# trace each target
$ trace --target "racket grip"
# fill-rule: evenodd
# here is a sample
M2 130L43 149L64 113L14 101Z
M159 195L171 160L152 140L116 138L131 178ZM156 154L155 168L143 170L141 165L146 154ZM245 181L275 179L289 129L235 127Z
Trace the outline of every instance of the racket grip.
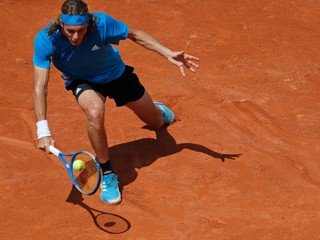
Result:
M57 156L59 156L59 152L60 153L62 152L60 151L56 148L54 146L50 145L49 149L51 153L52 153Z

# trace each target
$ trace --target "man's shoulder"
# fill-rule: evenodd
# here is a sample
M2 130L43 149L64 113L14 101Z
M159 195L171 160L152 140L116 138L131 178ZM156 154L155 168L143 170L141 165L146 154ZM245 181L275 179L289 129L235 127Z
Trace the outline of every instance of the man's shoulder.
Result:
M96 18L100 18L104 19L109 17L111 16L103 12L91 12L91 14L93 14Z
M43 28L38 31L37 36L38 40L49 41L50 41L55 37L56 33L54 33L50 35L49 33L49 29L51 25L50 23L48 26L47 24L47 26Z
M59 45L61 38L61 34L60 30L57 30L51 34L50 35L48 29L49 31L50 23L49 25L41 29L37 34L34 40L34 45L36 49L46 49L46 51L52 52L57 46L58 43Z
M113 16L107 14L103 12L94 12L92 13L93 15L96 19L96 24L97 26L106 25L113 22L114 21L116 20L112 17Z

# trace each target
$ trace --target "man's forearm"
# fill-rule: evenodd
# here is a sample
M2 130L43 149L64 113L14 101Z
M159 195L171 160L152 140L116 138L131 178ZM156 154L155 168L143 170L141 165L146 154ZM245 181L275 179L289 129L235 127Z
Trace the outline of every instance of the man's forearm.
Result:
M35 67L34 78L34 91L33 95L34 111L36 116L37 122L41 120L45 120L46 118L47 104L47 90L49 75L49 71L50 70L37 67Z
M46 119L47 103L47 91L43 89L42 90L38 89L35 89L34 92L34 110L36 117L37 122L41 120L45 120Z
M141 30L137 29L130 29L128 38L147 49L154 51L167 58L172 51L159 42L159 41L149 34Z

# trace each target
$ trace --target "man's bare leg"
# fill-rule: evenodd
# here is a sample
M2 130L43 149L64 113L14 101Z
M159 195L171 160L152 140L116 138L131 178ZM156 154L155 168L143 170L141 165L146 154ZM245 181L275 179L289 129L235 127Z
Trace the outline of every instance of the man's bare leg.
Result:
M158 128L162 126L164 124L161 111L153 102L150 96L146 90L144 94L139 100L136 101L127 103L126 106L132 110L139 118L149 126L151 127Z
M121 200L121 194L119 190L118 183L118 179L117 175L113 171L109 159L109 154L106 131L104 125L105 99L98 94L92 90L86 90L79 96L78 100L79 104L85 113L87 118L87 128L88 134L92 147L93 147L99 161L103 174L101 184L101 191L100 196L101 200L108 204L118 204Z
M78 102L80 106L85 113L87 118L87 130L89 139L94 150L100 163L105 163L109 158L109 153L107 140L107 136L104 124L105 103L105 99L92 90L86 90L78 97Z

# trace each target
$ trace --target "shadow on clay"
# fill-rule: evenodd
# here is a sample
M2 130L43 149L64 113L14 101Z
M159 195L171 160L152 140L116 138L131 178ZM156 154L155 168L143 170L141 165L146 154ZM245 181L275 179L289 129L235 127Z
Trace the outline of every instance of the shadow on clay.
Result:
M183 143L177 144L174 138L169 133L167 130L168 125L161 128L154 130L156 134L156 139L150 138L146 138L124 143L110 147L110 155L113 167L116 172L119 176L120 182L120 188L133 182L137 177L137 171L134 169L149 166L159 158L175 154L185 149L187 149L206 154L223 162L227 159L234 160L242 155L240 154L225 154L219 153L201 145L192 143ZM101 230L110 234L120 234L128 231L131 227L130 221L118 215L101 211L90 207L84 203L82 194L73 186L71 191L66 201L78 205L88 211L93 220L94 224ZM143 128L153 130L146 127Z
M116 173L119 175L120 185L122 187L131 183L137 178L137 173L136 168L142 168L150 165L159 158L175 154L185 149L187 149L202 153L225 162L225 159L234 160L242 155L240 154L225 154L219 153L201 145L192 143L183 143L177 144L175 140L167 130L168 125L155 130L144 127L143 128L155 131L156 135L156 139L150 138L145 138L137 140L116 145L109 148L112 165Z
M82 193L78 191L74 185L73 185L70 193L66 201L73 204L78 205L84 209L89 213L92 218L94 223L98 229L107 233L112 234L121 234L126 232L131 228L131 224L128 220L121 216L116 214L106 212L96 209L92 208L83 202L83 198Z

